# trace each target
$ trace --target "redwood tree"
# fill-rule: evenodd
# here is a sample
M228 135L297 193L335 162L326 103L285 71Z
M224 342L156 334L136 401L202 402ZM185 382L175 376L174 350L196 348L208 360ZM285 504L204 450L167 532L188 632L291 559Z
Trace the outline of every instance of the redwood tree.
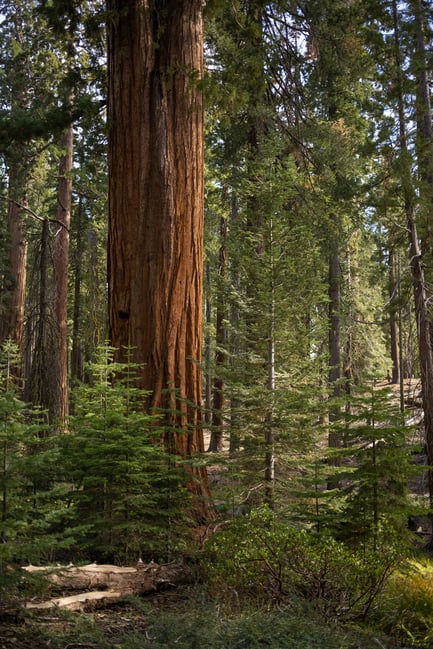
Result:
M204 449L201 428L201 388L203 217L203 110L200 83L203 67L203 25L202 0L132 0L128 3L118 0L107 0L108 18L109 216L108 273L110 341L117 350L118 360L125 360L125 347L133 347L136 362L142 363L142 387L149 392L148 409L161 413L166 446L175 454L187 460ZM208 515L206 471L190 462L190 489L197 495L196 518L203 519Z

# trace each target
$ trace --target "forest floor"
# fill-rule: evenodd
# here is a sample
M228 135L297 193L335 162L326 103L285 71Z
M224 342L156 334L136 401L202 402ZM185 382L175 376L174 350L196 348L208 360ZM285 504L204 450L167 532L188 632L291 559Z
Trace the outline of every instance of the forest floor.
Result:
M123 647L124 638L132 634L141 635L145 638L149 627L148 617L142 611L127 603L122 603L91 614L75 613L60 611L55 611L43 614L24 615L19 619L13 619L0 621L0 649L97 649L119 648Z
M0 620L0 649L251 649L337 649L408 649L410 645L397 644L391 639L373 630L366 629L330 627L298 612L282 611L274 613L253 610L248 613L237 613L224 617L216 605L203 597L203 591L196 588L182 587L175 590L149 595L91 613L67 613L59 611L43 615L25 616L20 620ZM410 649L418 649L413 644Z

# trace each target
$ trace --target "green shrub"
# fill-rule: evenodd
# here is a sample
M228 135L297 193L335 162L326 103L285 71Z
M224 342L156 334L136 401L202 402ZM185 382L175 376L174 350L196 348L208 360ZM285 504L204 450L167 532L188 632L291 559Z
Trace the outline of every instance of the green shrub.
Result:
M219 533L208 543L205 564L206 575L213 590L223 596L230 607L253 601L263 604L277 604L298 597L314 602L315 610L329 620L345 621L365 618L381 591L396 562L396 558L390 553L386 556L371 552L355 553L331 537L292 527L268 509L254 511L249 517L231 525Z
M405 642L415 642L418 646L433 647L433 566L429 563L410 562L405 571L400 571L393 575L384 591L380 600L380 604L375 614L378 622L386 632Z

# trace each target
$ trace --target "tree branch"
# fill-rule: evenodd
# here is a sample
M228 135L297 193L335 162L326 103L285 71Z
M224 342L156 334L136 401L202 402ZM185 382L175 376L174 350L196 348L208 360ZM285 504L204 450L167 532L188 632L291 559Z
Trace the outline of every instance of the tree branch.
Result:
M26 212L33 218L38 221L43 223L43 222L47 221L50 223L55 223L66 229L67 233L71 230L63 223L60 220L51 218L43 217L34 212L32 209L13 199L8 198L2 200L7 200L8 202L13 204Z

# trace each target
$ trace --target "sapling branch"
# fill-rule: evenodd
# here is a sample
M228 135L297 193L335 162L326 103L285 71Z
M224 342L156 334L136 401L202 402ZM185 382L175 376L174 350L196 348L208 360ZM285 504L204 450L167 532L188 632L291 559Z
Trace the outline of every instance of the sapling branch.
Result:
M13 204L26 212L33 218L38 221L42 223L46 221L50 223L55 223L66 229L69 233L69 228L63 223L60 220L51 218L43 217L39 215L30 208L15 200L15 199L7 198L8 202Z

